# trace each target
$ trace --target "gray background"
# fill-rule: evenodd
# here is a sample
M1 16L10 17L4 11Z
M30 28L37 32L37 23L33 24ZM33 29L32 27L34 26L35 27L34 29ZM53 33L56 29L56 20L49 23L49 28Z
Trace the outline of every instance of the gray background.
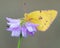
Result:
M14 18L18 18L23 17L25 11L26 12L30 12L36 10L42 10L46 9L44 10L51 9L56 9L58 12L57 18L56 19L47 31L43 33L44 32L40 32L42 31L36 33L33 37L31 36L28 37L23 39L21 43L21 48L60 48L60 0L0 0L0 48L17 48L17 46L18 38L15 38L14 36L14 38L10 36L11 32L6 31L6 26L7 26L6 22L7 22L5 18L8 17ZM25 1L25 6L23 5L24 3Z

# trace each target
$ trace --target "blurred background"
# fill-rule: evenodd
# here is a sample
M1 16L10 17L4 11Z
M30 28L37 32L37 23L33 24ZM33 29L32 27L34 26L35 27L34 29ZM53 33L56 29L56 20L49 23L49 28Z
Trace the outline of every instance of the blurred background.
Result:
M23 17L25 12L31 12L35 10L47 10L54 9L58 11L58 13L57 17L53 23L50 27L46 32L41 32L41 31L36 33L34 36L30 36L26 38L23 39L21 43L21 48L60 48L60 0L0 0L0 48L17 48L17 46L18 38L13 37L9 36L11 35L11 32L6 31L7 26L6 28L7 24L5 23L7 22L5 18L7 17L14 18L18 18Z

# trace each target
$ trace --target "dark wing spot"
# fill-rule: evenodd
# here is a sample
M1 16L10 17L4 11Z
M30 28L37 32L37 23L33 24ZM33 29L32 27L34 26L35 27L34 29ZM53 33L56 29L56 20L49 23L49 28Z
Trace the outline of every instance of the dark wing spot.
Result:
M40 20L43 19L41 16L39 18Z
M34 19L32 18L28 19L30 20Z
M46 25L46 23L43 24Z
M45 26L47 22L48 22L47 20L46 23L44 23Z
M48 22L47 20L46 22Z
M41 9L40 12L41 14Z

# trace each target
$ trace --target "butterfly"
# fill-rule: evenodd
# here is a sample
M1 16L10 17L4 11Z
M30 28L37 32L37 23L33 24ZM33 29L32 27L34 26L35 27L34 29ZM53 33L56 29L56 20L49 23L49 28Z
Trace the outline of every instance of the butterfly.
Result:
M35 24L38 24L37 29L40 31L46 31L50 26L55 19L57 15L57 11L55 10L40 10L42 11L37 10L39 11L34 11L29 13L25 13L24 15L24 19L27 21L31 22Z

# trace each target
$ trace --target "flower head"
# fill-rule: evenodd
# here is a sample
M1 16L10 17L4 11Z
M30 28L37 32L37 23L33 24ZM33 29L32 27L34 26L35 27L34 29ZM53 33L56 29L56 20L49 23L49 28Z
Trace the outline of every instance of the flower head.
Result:
M5 18L9 21L6 23L10 26L9 27L7 30L12 32L11 35L12 36L19 37L21 33L23 37L27 37L28 34L35 35L33 34L37 31L36 27L37 25L29 22L25 22L25 23L20 20L21 19L16 19L8 18L9 17ZM22 26L21 24L22 22Z

